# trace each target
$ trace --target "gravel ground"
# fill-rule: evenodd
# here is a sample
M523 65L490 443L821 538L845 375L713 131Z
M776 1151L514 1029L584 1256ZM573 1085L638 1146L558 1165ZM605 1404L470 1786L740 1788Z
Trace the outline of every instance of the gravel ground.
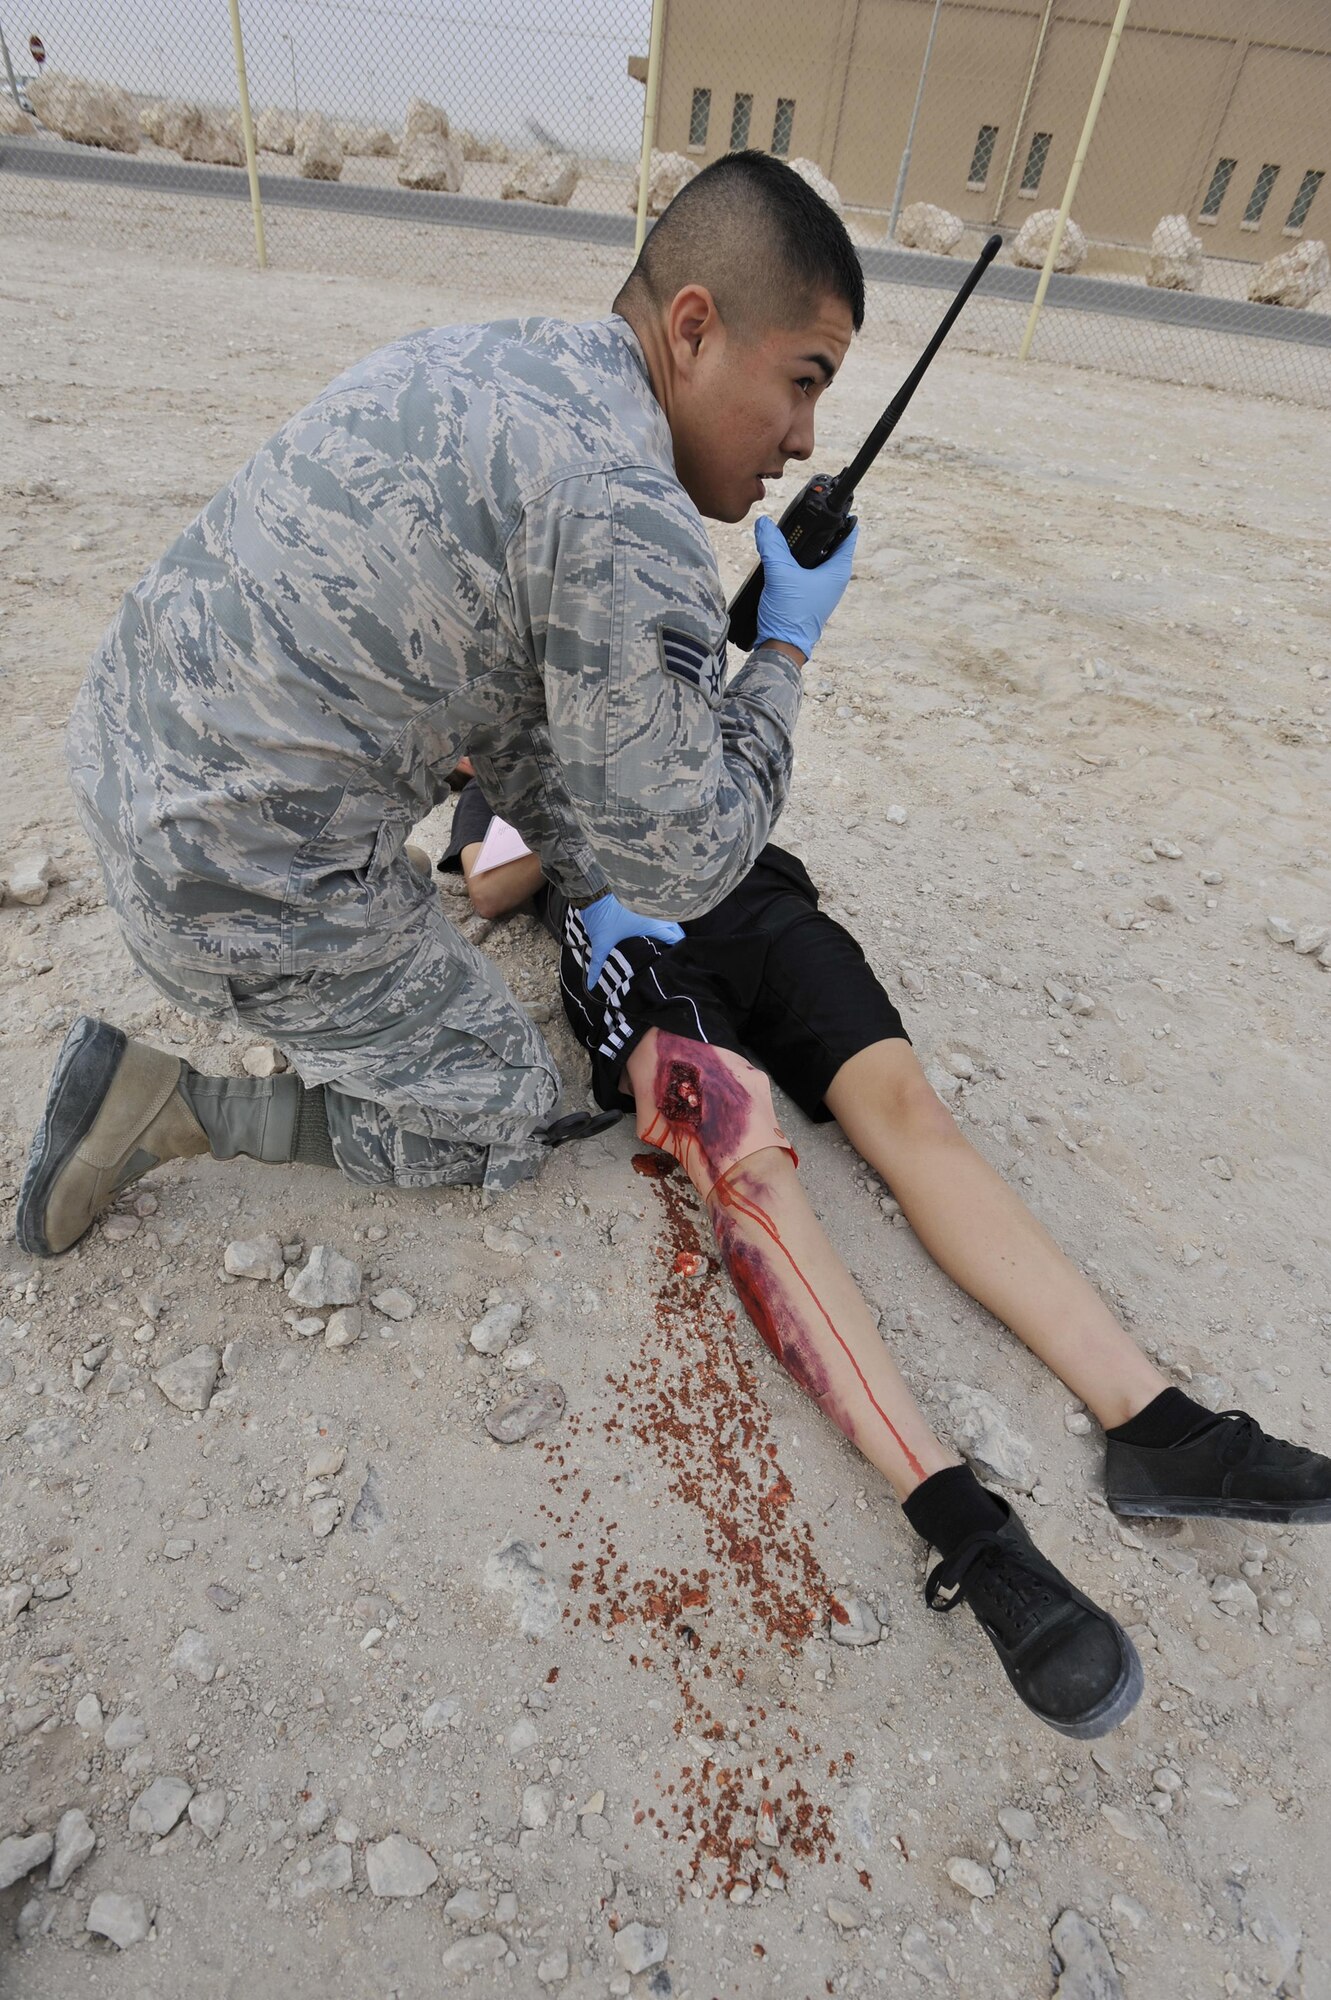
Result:
M628 1131L556 1154L541 1181L489 1206L468 1192L376 1195L315 1171L193 1161L156 1173L68 1260L39 1268L0 1244L0 1986L13 1997L424 1994L927 1995L1023 2000L1331 1994L1325 1878L1327 1532L1197 1524L1120 1529L1099 1501L1100 1437L1056 1381L940 1276L838 1134L781 1105L813 1198L940 1429L972 1389L989 1392L1039 1468L1020 1505L1047 1551L1134 1630L1148 1692L1125 1730L1084 1748L1045 1731L1016 1704L974 1625L924 1612L924 1556L879 1480L776 1370L735 1309L687 1188L634 1175ZM782 827L898 997L925 1061L947 1067L955 1112L1177 1380L1296 1439L1331 1438L1327 969L1277 934L1331 924L1326 599L1331 420L1325 413L949 351L863 494L859 573L809 676L794 797ZM0 1188L7 1216L64 1025L100 1011L209 1070L241 1070L245 1048L177 1015L132 973L65 796L60 735L86 658L122 590L279 420L352 358L411 326L514 309L595 313L614 291L616 257L577 245L539 298L471 253L430 286L191 265L188 202L157 215L158 241L0 238L0 648L7 718L0 872L52 877L44 901L0 908ZM825 461L840 464L913 356L877 322L827 405ZM552 947L520 916L485 937L514 989L548 1025L575 1107L585 1076L554 1008ZM865 1647L832 1644L832 1605L854 1598ZM748 563L748 529L717 533L728 580Z

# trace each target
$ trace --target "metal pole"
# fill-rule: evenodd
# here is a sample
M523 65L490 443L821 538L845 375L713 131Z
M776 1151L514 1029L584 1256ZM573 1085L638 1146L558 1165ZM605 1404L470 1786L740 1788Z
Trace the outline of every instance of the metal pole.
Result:
M1054 7L1055 0L1046 0L1032 60L1026 81L1022 102L1014 129L996 202L991 212L991 218L996 225L999 221L1006 198L1015 159Z
M1120 0L1106 47L1041 273L1031 311L1018 352L1018 360L1027 359L1082 168L1089 147L1128 13L1131 0Z
M254 129L250 105L238 0L229 0L242 125L255 231L258 267L263 270L267 265L266 248L262 205L258 174Z
M913 141L943 1L935 0L928 38L907 135L896 184L885 239L889 244L893 241L910 163Z
M293 103L295 120L298 124L300 118L297 73L296 61L294 47L294 37L288 33L282 37L288 41L293 83Z
M634 251L635 257L641 252L646 232L651 156L655 138L661 50L663 35L666 0L653 0L651 32L645 94Z
M2 28L0 28L0 50L3 54L4 65L9 85L16 108L21 112L23 108L16 80Z

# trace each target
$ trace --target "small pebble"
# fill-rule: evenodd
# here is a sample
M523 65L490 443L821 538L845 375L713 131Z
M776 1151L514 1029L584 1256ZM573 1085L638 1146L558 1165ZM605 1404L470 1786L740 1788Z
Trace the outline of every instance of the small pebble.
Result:
M949 1859L946 1865L948 1875L955 1884L973 1897L984 1899L995 1895L996 1884L990 1871L970 1857L954 1856Z

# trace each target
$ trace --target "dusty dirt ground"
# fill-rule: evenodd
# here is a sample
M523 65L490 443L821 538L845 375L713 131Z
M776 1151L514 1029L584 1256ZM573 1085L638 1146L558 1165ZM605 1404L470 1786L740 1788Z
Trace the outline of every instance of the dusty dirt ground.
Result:
M938 1274L844 1141L783 1105L812 1197L941 1430L954 1383L990 1391L1039 1462L1035 1494L1015 1496L1046 1550L1134 1630L1148 1689L1128 1727L1092 1747L1047 1732L1016 1703L974 1623L924 1611L924 1555L880 1481L774 1368L715 1269L676 1271L699 1218L686 1189L634 1175L629 1130L556 1154L542 1180L486 1207L471 1193L373 1195L315 1171L200 1162L159 1171L71 1258L40 1268L0 1243L0 1837L40 1835L81 1810L97 1845L57 1892L40 1866L0 1894L0 1988L17 1998L488 1994L963 1995L979 2000L1330 1993L1326 1604L1331 1532L1197 1524L1123 1532L1099 1500L1101 1443L1058 1383ZM946 353L863 496L859 572L809 675L793 802L781 826L901 1002L923 1057L973 1072L948 1082L957 1115L1178 1381L1295 1439L1331 1439L1327 970L1266 930L1331 923L1326 605L1331 419L1323 412ZM42 250L30 233L6 241L0 291L0 656L5 714L0 871L43 849L61 877L42 906L0 909L0 1179L7 1218L63 1028L85 1009L214 1069L239 1070L242 1044L182 1019L133 975L64 793L61 733L85 660L121 591L275 425L349 360L412 326L518 308L595 313L614 292L616 258L578 248L555 287L497 290L474 261L445 288L222 270L104 245ZM274 1282L225 1275L226 1244L269 1233L297 1260L326 1244L364 1267L364 1337L334 1352ZM467 1342L494 1295L524 1307L520 1343L568 1398L559 1423L511 1447L492 1442L482 1419L516 1374ZM914 357L880 325L828 401L821 458L837 466ZM519 997L551 1012L553 949L525 916L487 937ZM152 1373L200 1344L224 1355L210 1408L192 1416L167 1402ZM84 1927L100 1894L141 1899L149 1935L119 1950ZM829 1642L829 1603L840 1592L872 1604L884 1634L856 1652ZM780 1811L781 1848L752 1845L764 1777ZM548 1027L576 1107L584 1073L559 1017ZM717 537L728 580L748 561L748 529ZM388 1287L416 1302L406 1319L372 1307ZM1092 1927L1116 1969L1078 1955Z

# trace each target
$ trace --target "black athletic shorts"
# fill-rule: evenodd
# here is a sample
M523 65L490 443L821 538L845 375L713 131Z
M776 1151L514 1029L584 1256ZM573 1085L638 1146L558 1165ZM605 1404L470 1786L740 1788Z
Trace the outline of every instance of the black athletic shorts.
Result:
M633 1107L633 1097L620 1087L627 1057L638 1040L653 1027L732 1050L765 1069L812 1121L830 1119L823 1095L846 1060L880 1039L910 1040L899 1014L848 931L818 908L818 893L799 859L768 844L745 879L711 913L684 924L685 941L670 948L646 939L628 939L611 953L595 991L586 991L587 944L580 918L553 889L546 892L545 921L562 943L560 978L563 1001L571 1028L591 1057L594 1095L602 1108Z

